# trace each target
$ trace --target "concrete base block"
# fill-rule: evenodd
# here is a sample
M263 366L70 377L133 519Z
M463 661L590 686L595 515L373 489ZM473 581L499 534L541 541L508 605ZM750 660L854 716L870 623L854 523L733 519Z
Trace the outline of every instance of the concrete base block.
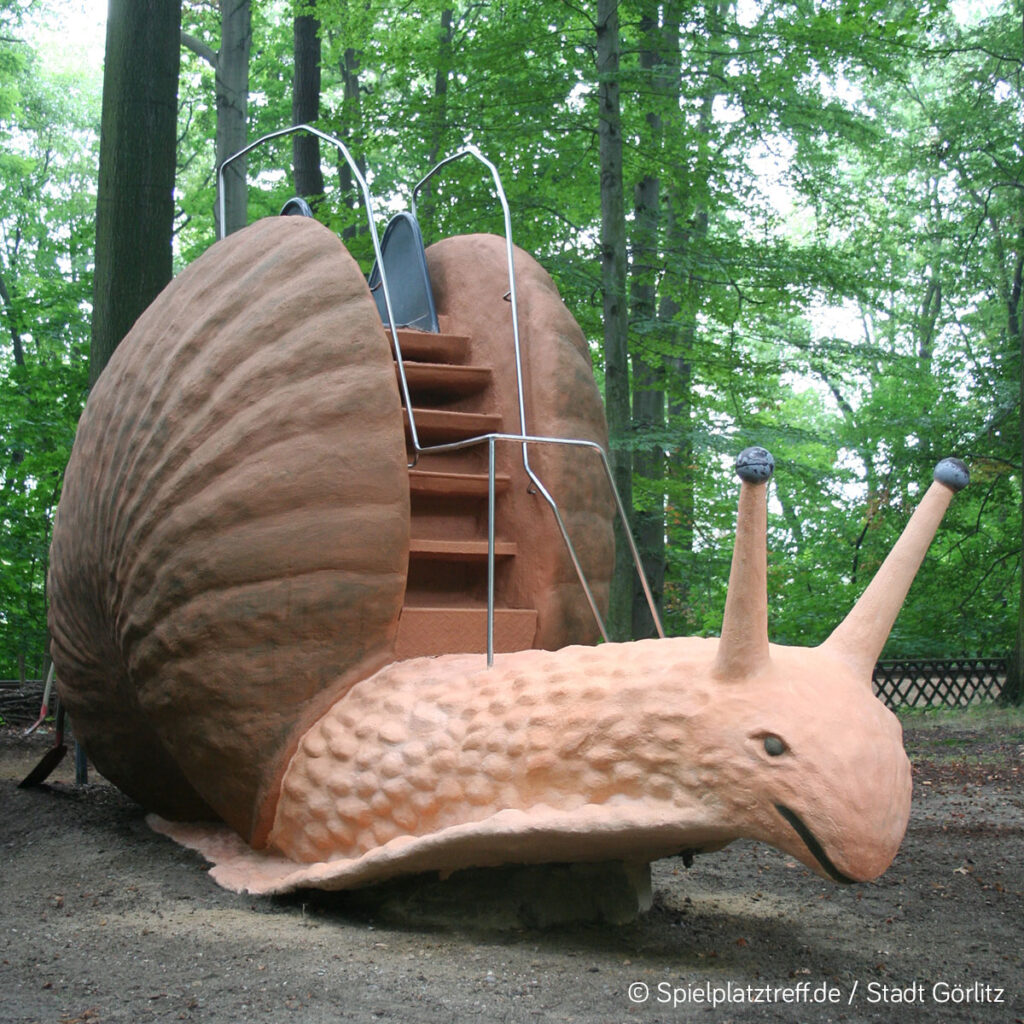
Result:
M490 929L543 928L583 923L627 924L651 907L650 864L614 862L526 865L460 870L443 879L432 874L403 879L343 894L344 904L376 916L391 923L434 926L457 925Z

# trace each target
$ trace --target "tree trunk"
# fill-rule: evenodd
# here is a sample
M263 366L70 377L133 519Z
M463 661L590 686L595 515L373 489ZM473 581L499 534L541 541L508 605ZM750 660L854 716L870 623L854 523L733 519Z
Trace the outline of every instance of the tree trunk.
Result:
M452 8L447 8L442 11L438 39L438 56L435 71L433 114L428 166L432 166L438 161L445 134L447 111L448 88L451 73L452 49L454 34Z
M14 300L6 284L3 273L0 271L0 309L8 320L9 332L11 338L14 366L23 368L25 364L24 345L22 339L21 317ZM18 447L12 446L10 457L10 465L12 469L18 466L24 461L25 452ZM4 472L3 490L5 491L14 484L11 472Z
M1008 302L1008 331L1015 348L1018 361L1018 453L1024 468L1024 226L1018 240L1019 247ZM1003 694L1003 702L1017 704L1024 703L1024 485L1021 491L1021 535L1020 539L1021 571L1019 575L1019 589L1015 643L1008 665L1008 672Z
M250 1L246 0L221 0L221 44L216 66L217 137L216 142L218 168L228 157L244 148L247 140L247 112L249 85L249 63L252 39ZM246 161L244 157L232 163L225 173L224 187L225 207L225 235L245 227L247 221Z
M657 374L662 393L658 414L660 423L668 428L672 437L671 456L666 458L663 446L659 450L663 495L671 494L669 507L662 503L660 526L660 564L648 562L649 578L661 581L660 606L683 620L683 631L688 633L689 577L692 569L694 508L693 449L690 420L691 414L692 348L696 326L693 316L681 323L682 299L692 285L680 272L689 241L688 224L684 212L686 200L672 184L686 179L685 169L674 166L666 139L686 137L689 133L680 110L680 40L681 2L672 0L661 7L662 25L657 29L657 8L654 4L642 24L647 40L641 63L660 70L651 77L651 92L660 109L659 121L651 126L660 140L660 163L669 187L660 188L659 227L662 247L660 265L665 266L656 309L658 356L651 355L648 374ZM667 540L671 543L675 561L669 582ZM655 541L653 524L643 547L649 547ZM634 610L634 629L640 625Z
M680 322L682 307L673 297L666 295L661 302L658 314L663 323L671 326L672 341L668 350L676 354L666 357L665 368L669 394L667 418L673 438L672 455L669 461L668 475L671 479L672 508L665 528L674 554L670 593L666 590L666 608L670 605L675 620L685 635L696 625L691 606L691 579L695 570L694 543L696 509L694 476L696 471L692 421L693 348L696 334L696 318L691 312ZM686 245L686 228L676 211L670 211L666 231L666 249L671 253L681 252Z
M613 476L628 517L632 519L632 456L627 442L630 425L630 390L628 356L628 312L626 290L627 267L619 72L620 44L617 0L598 0L596 34L599 115L598 119L601 215L600 246L604 325L605 400L610 439L610 457ZM608 621L609 635L614 639L627 639L631 631L633 582L631 556L620 526L616 522L616 553Z
M342 135L350 149L353 130L358 130L362 120L361 98L359 76L361 53L353 48L346 48L339 64L343 84ZM340 191L340 200L354 210L362 209L363 200L348 162L338 152L338 175ZM350 224L342 230L342 239L347 240L367 231L365 219L362 223ZM365 160L361 153L352 153L360 171L365 177Z
M220 0L221 28L221 48L216 53L204 42L185 32L181 33L181 43L210 65L215 71L215 99L217 112L216 133L216 161L218 169L224 161L244 147L247 139L247 118L249 62L252 41L250 0ZM225 235L246 226L247 220L246 157L231 163L224 176ZM215 207L215 221L220 232L220 202Z
M1018 451L1022 473L1024 473L1024 202L1018 209L1018 222L1020 226L1017 238L1017 250L1007 309L1009 334L1014 346L1018 362ZM1008 667L1008 673L1004 691L1004 700L1018 704L1024 703L1024 481L1022 479L1020 501L1021 523L1019 589L1015 643Z
M662 437L665 423L665 393L661 385L661 376L644 353L634 352L632 360L632 425L639 438L646 432L655 431L656 440L648 446L636 450L633 457L633 471L647 481L642 506L633 508L634 533L648 585L659 617L662 611L665 576L665 513L664 490L665 461ZM638 576L634 573L632 579L631 635L635 639L656 636L657 630L648 600ZM654 323L654 293L637 298L634 284L633 315L637 323Z
M294 18L294 53L295 69L293 85L292 124L315 123L319 116L321 81L321 42L319 21L311 14L301 14ZM296 194L309 198L314 208L322 199L325 189L320 160L319 138L305 133L292 135L294 182ZM296 9L312 9L312 4L308 2Z
M439 160L446 135L448 95L451 72L454 32L453 9L445 8L441 13L438 37L437 58L434 77L434 94L432 103L428 157L425 163L426 170L433 167ZM424 186L417 204L420 223L429 227L435 217L435 191L434 180Z
M1017 625L1014 649L1008 667L1008 673L1003 695L1005 703L1024 704L1024 488L1022 488L1021 507L1021 535L1020 540L1022 568L1017 613ZM1024 332L1021 335L1020 357L1022 369L1020 375L1018 409L1024 410ZM1022 466L1024 463L1024 412L1019 410L1020 423L1019 438L1019 448Z
M697 312L703 281L700 263L710 224L707 204L703 196L683 195L671 189L667 199L666 244L668 266L666 294L658 314L666 324L672 323L673 342L666 350L674 353L665 359L666 386L669 393L668 421L675 439L669 471L672 480L673 508L669 523L670 543L676 555L676 575L672 583L671 604L685 633L692 624L689 581L694 571L695 455L692 436L693 398L693 362L697 332ZM697 125L697 170L692 179L698 182L710 179L711 155L708 143L713 124L713 104L724 75L723 68L727 46L721 45L726 0L715 0L707 9L708 51L713 54L706 72ZM671 37L678 47L681 3L671 3L666 8L665 38ZM671 57L677 70L680 58L676 48ZM685 274L676 272L675 267L689 267Z
M653 432L656 440L648 446L638 448L633 457L634 473L647 479L643 508L633 510L634 530L648 584L659 615L664 609L666 562L666 534L665 505L667 463L665 455L666 398L664 364L673 333L672 320L678 308L664 295L658 304L657 277L663 258L660 243L665 220L672 224L671 204L662 205L662 183L658 174L648 172L634 188L633 269L631 279L632 319L636 336L632 354L633 390L633 428L639 440L645 432ZM664 6L665 25L659 25L659 14L663 7L648 0L640 14L640 65L650 85L643 89L651 105L645 117L647 131L641 138L641 150L647 163L661 169L665 168L664 113L679 110L679 18L671 3ZM654 620L642 586L637 578L633 593L633 638L656 636Z
M90 383L94 382L116 347L145 308L171 279L177 128L177 94L180 53L180 0L110 0L107 24L98 185L93 319L90 359Z
M8 321L8 328L12 343L13 360L16 366L24 366L24 349L21 334L20 317L11 294L6 285L3 273L0 271L0 306Z

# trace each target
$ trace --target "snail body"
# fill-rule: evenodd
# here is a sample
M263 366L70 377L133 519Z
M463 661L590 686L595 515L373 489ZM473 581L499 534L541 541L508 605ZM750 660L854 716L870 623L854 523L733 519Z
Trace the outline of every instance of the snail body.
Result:
M479 579L466 564L477 557L478 505L451 518L451 486L468 503L480 477L478 456L460 454L454 473L431 462L411 468L396 372L373 298L352 258L329 232L303 217L259 222L219 243L171 283L121 344L90 397L68 469L51 548L50 625L60 690L79 738L101 773L153 812L153 826L204 852L222 885L257 892L351 887L410 872L558 860L648 860L678 852L713 850L738 837L763 838L840 883L874 878L892 861L908 821L911 779L898 721L871 693L871 669L951 495L965 481L943 469L868 591L823 646L804 649L769 644L765 576L765 491L772 467L764 450L743 453L737 534L722 636L601 644L548 511L522 475L516 450L502 456L504 563L497 579L512 631L490 668L466 634L438 639L433 624L479 622ZM604 421L584 339L539 265L517 251L527 404L535 433L606 443ZM495 380L509 379L511 353L497 341L508 321L501 239L469 235L432 246L426 254L440 312L496 365ZM611 504L598 467L540 452L534 462L553 487L600 605L606 601L612 562ZM514 398L493 382L465 391L459 382L443 414L422 416L424 430L514 417ZM426 394L453 387L427 368L414 378ZM452 551L459 563L446 577L436 559Z
M474 654L397 662L358 684L304 735L285 775L267 848L256 852L238 841L225 846L222 830L157 822L156 827L214 860L213 877L230 889L277 893L299 887L348 888L408 873L514 863L619 860L644 862L688 850L713 850L741 836L769 840L818 872L843 882L871 878L883 871L900 843L909 811L910 777L898 722L869 692L850 701L848 666L822 651L812 679L802 651L772 647L773 670L754 684L716 682L710 671L718 647L715 639L677 638L498 655L491 670ZM776 808L779 804L813 827L827 859L824 864ZM854 730L874 737L871 746L834 742ZM781 737L787 752L772 757L764 748L764 735ZM835 712L807 720L807 702L831 703ZM840 795L829 789L838 777L847 780Z

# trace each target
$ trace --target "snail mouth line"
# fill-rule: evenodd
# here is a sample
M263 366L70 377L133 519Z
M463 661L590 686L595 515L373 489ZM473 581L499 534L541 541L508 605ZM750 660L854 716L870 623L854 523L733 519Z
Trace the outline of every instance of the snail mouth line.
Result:
M830 877L837 882L843 884L855 884L856 880L844 874L834 865L821 845L812 832L797 814L784 805L776 804L776 809L783 818L792 826L811 853Z

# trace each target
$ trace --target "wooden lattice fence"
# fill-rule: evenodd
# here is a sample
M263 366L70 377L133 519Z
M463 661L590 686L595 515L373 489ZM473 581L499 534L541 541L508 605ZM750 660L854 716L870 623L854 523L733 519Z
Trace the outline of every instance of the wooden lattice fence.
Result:
M1006 679L1007 664L1004 658L965 658L956 659L940 659L899 660L880 662L876 665L873 676L876 694L891 708L910 707L959 707L995 700L1000 696Z

